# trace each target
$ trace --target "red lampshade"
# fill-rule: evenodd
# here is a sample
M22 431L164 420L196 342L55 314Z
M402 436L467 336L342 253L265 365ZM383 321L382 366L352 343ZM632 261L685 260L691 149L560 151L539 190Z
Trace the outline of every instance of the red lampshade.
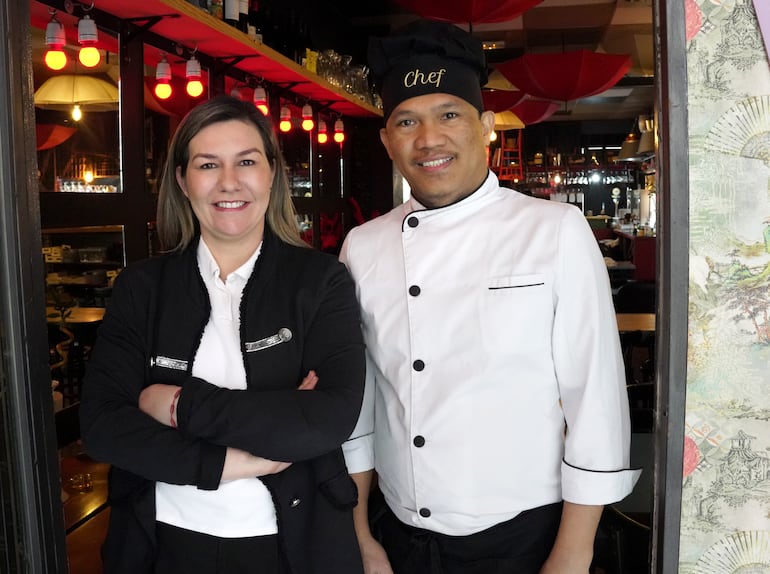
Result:
M504 77L518 88L531 96L552 100L567 101L579 99L600 93L615 85L631 67L631 58L627 55L597 53L585 50L567 52L534 54L526 54L520 57L497 65L497 69Z
M512 107L511 111L517 115L525 125L531 125L543 121L555 113L561 105L557 102L546 100L525 99L518 104Z
M396 3L410 11L427 18L458 23L491 23L508 21L514 19L536 5L540 4L543 0L465 0L461 2L450 2L446 0L396 0Z
M482 90L482 97L484 109L492 111L496 113L509 109L521 102L526 98L526 94L518 90L485 90Z

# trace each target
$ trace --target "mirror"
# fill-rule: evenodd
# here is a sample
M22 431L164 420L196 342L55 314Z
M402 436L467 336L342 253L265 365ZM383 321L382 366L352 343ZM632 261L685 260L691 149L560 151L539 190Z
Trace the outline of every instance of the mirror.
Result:
M34 94L39 177L39 189L46 192L117 193L122 191L119 143L119 60L115 51L118 41L103 30L99 31L104 45L112 47L100 50L100 62L94 67L86 68L79 61L76 47L67 45L63 47L67 62L61 70L52 70L43 63L46 50L44 30L32 27Z

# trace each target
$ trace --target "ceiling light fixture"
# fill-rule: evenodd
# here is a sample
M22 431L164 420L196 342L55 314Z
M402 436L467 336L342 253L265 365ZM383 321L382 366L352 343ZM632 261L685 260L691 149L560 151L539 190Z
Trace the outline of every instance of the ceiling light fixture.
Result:
M200 63L193 54L187 62L186 65L186 77L187 81L186 90L189 96L196 98L200 96L204 92L202 81L201 83L202 72Z
M161 58L156 67L156 72L155 76L156 80L156 84L154 90L155 95L162 100L168 99L172 94L172 87L170 83L172 76L171 65L167 60L165 54L162 54Z
M303 130L310 132L315 126L313 118L313 112L312 108L309 104L305 104L302 109L302 121L301 126Z
M328 142L328 134L326 122L324 120L320 119L318 123L318 128L317 139L319 144L324 144Z
M253 100L254 105L266 116L269 115L269 109L267 96L265 88L261 86L258 86L254 89Z
M280 115L279 130L285 133L290 131L292 127L291 118L291 112L288 106L282 106L280 111Z
M344 142L345 138L344 125L343 121L340 119L336 119L334 126L334 132L333 137L334 141L340 144Z
M67 60L66 54L64 53L63 48L66 43L66 38L63 26L56 18L56 10L51 10L51 19L47 25L45 39L47 50L44 59L46 66L52 70L57 71L61 70L66 66Z
M101 60L101 54L95 45L98 41L98 31L95 21L87 14L82 17L78 23L78 41L81 47L78 56L80 63L87 68L92 68L98 65Z

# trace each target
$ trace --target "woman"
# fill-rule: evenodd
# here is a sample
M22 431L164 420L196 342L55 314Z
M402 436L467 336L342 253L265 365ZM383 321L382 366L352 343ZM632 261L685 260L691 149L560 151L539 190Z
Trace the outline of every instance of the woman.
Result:
M174 574L181 573L358 573L363 571L351 519L357 495L339 449L355 426L363 395L364 360L355 290L345 268L332 257L310 249L299 238L282 156L271 124L253 105L223 96L196 107L184 118L173 139L160 184L157 225L166 255L129 266L119 275L89 365L80 409L84 446L94 459L110 462L110 523L103 551L106 572Z

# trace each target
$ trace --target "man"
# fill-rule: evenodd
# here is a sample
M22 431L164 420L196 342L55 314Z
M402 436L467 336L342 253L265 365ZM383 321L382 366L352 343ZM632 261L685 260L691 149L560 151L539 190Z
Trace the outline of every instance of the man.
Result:
M594 539L603 506L629 494L640 471L629 470L629 424L624 372L607 274L598 246L582 214L572 206L528 197L500 186L486 164L486 145L494 124L494 113L483 110L480 88L488 79L481 43L452 24L418 20L396 35L370 42L370 67L380 79L385 123L380 135L390 157L411 186L412 198L389 213L351 231L340 255L357 283L368 356L369 395L356 432L346 446L346 459L361 492L356 518L359 541L368 574L586 573L591 563ZM382 546L373 538L366 520L366 503L375 457L379 488L386 504L373 511L372 530Z

